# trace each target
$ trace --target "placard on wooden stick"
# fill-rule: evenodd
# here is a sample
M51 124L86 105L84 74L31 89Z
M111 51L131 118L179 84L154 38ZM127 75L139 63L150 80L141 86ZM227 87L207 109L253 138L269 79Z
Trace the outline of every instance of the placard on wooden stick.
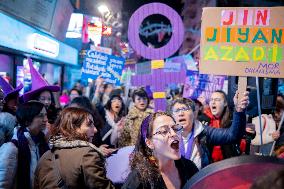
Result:
M239 91L238 96L238 100L241 100L244 95L245 90L246 92L247 84L247 77L239 77L238 80L238 93Z
M201 56L200 65L200 72L202 73L220 75L243 76L252 76L278 78L284 78L284 60L283 62L284 52L283 48L284 40L284 35L283 31L284 25L284 7L280 7L238 8L204 8L202 16Z

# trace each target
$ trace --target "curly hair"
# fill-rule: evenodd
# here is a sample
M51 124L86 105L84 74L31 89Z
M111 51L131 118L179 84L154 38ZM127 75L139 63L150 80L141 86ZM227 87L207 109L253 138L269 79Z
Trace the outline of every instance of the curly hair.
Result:
M76 129L81 127L85 120L89 120L88 119L89 116L93 116L91 112L85 109L74 107L68 107L64 109L63 109L56 121L54 127L52 131L52 135L54 136L61 135L67 139L65 140L81 140L88 141L86 134L81 134L77 132L76 133Z
M157 112L153 114L151 114L142 121L139 134L138 139L136 143L135 148L130 158L130 165L132 170L137 170L140 176L142 182L144 186L150 184L152 188L159 178L160 175L158 167L157 160L150 160L153 156L153 151L146 145L145 141L146 137L147 139L151 139L152 138L153 128L153 123L156 118L163 115L171 117L174 121L174 119L171 115L166 112Z

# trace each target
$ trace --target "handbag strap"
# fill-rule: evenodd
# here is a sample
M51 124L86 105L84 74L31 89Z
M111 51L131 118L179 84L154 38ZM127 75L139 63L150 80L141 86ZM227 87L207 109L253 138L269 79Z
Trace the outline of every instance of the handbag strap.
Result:
M54 149L51 150L52 154L52 159L54 167L55 172L57 179L57 186L62 189L68 189L68 187L67 187L65 182L62 178L60 172L60 162L58 156L58 154L55 154Z

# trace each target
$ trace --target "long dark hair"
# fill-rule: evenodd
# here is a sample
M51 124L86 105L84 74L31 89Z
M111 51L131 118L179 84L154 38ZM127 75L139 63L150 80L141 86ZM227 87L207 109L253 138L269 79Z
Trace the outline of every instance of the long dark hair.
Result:
M225 106L223 111L221 115L221 119L220 126L221 128L225 128L230 127L231 119L231 112L229 106L228 107L228 101L227 96L225 92L221 90L217 90L215 91L214 92L214 93L218 93L222 94L224 100L224 104L225 102L227 105Z
M153 114L151 114L148 116L142 121L139 134L138 139L136 143L135 148L132 154L131 153L130 164L132 170L137 170L140 176L142 182L144 186L150 184L151 188L153 188L155 184L158 180L160 175L156 160L154 163L151 159L153 156L153 151L146 145L145 141L146 137L147 139L151 139L152 138L153 128L153 123L156 118L163 115L171 117L174 121L174 118L169 114L165 112L157 112Z
M44 90L40 90L40 91L35 93L35 94L32 95L32 99L35 100L39 100L40 94L44 92L44 91L48 91L50 93L51 97L51 105L55 106L55 99L52 91L45 89Z
M111 110L111 106L112 102L111 102L114 98L118 98L121 102L121 108L118 114L118 118L119 116L120 118L124 116L125 105L124 104L122 97L119 95L114 95L110 96L110 97L105 106L104 105L105 109L106 109L110 111Z
M33 99L38 100L39 102L40 94L44 92L44 91L48 91L50 93L51 97L51 103L47 108L46 106L47 112L48 123L53 124L54 124L55 121L59 113L60 109L57 109L56 107L55 98L52 91L48 90L40 90L42 91L38 92L33 95Z

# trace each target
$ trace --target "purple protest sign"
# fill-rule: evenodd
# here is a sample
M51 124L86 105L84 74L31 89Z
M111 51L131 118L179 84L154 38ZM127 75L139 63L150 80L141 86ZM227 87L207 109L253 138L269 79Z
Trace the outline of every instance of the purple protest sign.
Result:
M151 74L138 75L132 76L131 81L132 86L152 86L153 88L153 93L158 92L164 92L167 85L167 84L172 83L184 83L186 76L186 71L187 70L183 69L179 72L171 72L173 73L168 72L164 72L164 69L153 69ZM164 98L154 98L155 107L155 111L161 110L164 111L166 110L166 99Z
M208 102L210 98L212 93L217 90L222 90L224 86L224 82L226 78L226 76L219 76L203 74L199 74L199 72L195 71L187 71L187 75L184 87L183 97L188 98L196 99L201 96L205 97Z
M134 50L140 55L148 59L157 60L166 58L170 56L176 52L182 44L184 35L184 27L182 19L176 11L170 7L164 4L160 3L151 3L144 5L134 12L130 19L128 29L128 38L131 45ZM144 19L149 16L155 14L160 14L168 18L172 26L172 35L170 41L166 45L159 48L152 48L147 46L140 40L139 33L139 29Z

